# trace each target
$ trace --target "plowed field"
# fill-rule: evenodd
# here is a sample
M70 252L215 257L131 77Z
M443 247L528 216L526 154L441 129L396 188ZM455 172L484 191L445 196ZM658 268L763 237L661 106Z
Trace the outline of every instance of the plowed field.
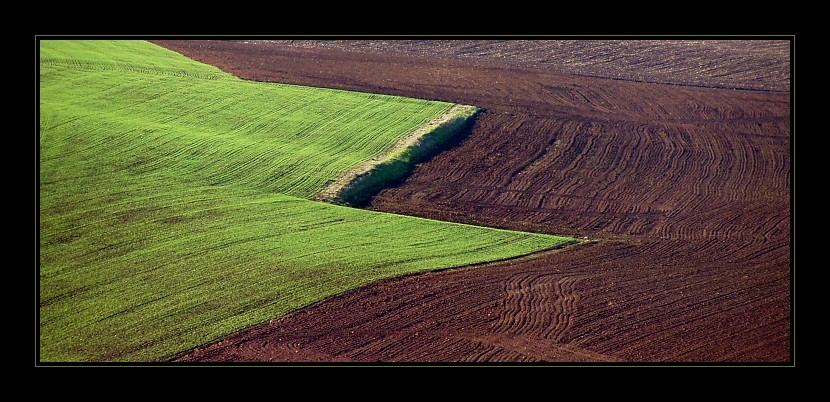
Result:
M281 44L199 41L158 41L164 46L244 78L400 95L474 105L484 109L465 139L417 168L402 184L382 191L369 207L377 210L512 229L588 237L599 241L569 250L469 268L389 279L332 299L183 356L180 361L533 362L549 361L686 362L791 362L791 160L790 93L670 85L560 74L541 69L421 56ZM740 71L743 58L734 56L730 69Z
M293 47L338 49L377 53L435 57L451 60L479 61L519 67L525 67L569 74L662 83L740 89L753 89L787 91L790 87L789 40L699 40L677 39L664 40L646 39L605 40L572 39L540 40L536 39L484 40L437 39L427 40L386 40L380 39L358 40L330 40L279 40L250 42L273 42Z

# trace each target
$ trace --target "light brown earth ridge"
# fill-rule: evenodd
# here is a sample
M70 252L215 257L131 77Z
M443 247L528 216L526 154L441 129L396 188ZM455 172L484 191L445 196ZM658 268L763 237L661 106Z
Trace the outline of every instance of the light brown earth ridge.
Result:
M345 51L328 43L248 43L225 41L154 41L159 44L243 78L435 99L483 108L466 139L418 167L402 184L382 191L371 203L371 209L496 227L595 238L598 242L505 262L385 280L323 302L180 357L177 361L286 362L752 362L791 363L791 134L789 85L785 91L754 91L659 84L561 74L538 67L522 68L483 59L457 60L350 46ZM725 71L763 70L764 64L741 65L752 57L731 57L734 66L718 66ZM753 43L731 43L731 52L751 53ZM788 47L771 46L783 53L767 57L789 59ZM690 69L673 53L677 71ZM781 81L775 78L767 86L779 88Z

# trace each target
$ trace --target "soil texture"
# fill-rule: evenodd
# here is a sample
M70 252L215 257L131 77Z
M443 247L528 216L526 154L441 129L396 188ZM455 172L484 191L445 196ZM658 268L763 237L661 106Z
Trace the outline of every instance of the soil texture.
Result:
M537 64L518 65L507 46L501 61L479 59L459 55L416 54L403 45L393 52L395 41L370 49L316 42L153 41L158 44L246 79L399 95L475 105L482 110L465 139L419 166L402 182L378 193L369 209L502 228L585 237L595 242L499 263L389 279L327 300L178 357L181 362L463 362L467 363L600 362L694 362L791 362L791 127L789 86L782 85L780 63L767 63L768 71L733 46L733 56L719 60L716 68L740 73L721 75L754 85L697 82L680 73L675 83L665 63L647 60L619 67L642 77L662 65L660 83L592 77L544 67L543 56L529 55ZM612 71L613 57L603 53L603 69ZM772 90L733 90L729 86L741 86ZM495 44L480 44L481 49L499 49ZM707 52L689 45L696 55Z

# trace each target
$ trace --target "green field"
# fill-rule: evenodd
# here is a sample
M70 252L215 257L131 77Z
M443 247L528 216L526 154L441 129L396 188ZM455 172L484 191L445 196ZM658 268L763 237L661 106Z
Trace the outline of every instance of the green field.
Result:
M452 107L450 103L287 85L247 82L144 41L40 41L39 224L39 358L44 362L159 361L222 336L268 320L339 293L385 277L511 257L566 244L573 239L484 228L367 211L308 200L346 170L383 152L401 137Z

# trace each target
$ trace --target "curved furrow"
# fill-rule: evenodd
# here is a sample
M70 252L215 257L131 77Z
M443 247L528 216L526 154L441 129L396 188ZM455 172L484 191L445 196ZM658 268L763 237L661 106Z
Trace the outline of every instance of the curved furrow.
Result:
M504 300L504 305L500 312L498 320L495 325L496 331L511 332L516 332L523 326L521 321L524 316L520 314L522 306L529 297L529 286L524 283L533 278L532 274L520 273L510 278L504 285L504 290L506 294Z
M533 272L509 278L504 285L505 291L504 304L498 320L494 325L493 331L500 333L531 335L558 341L562 336L573 324L573 316L579 296L574 291L574 285L578 278L568 276L562 277Z
M523 166L533 167L533 171L517 169L507 172L513 179L510 187L492 186L476 190L457 185L458 181L454 179L455 194L445 201L453 203L475 203L481 205L495 205L551 208L567 208L573 210L575 195L584 192L585 201L580 208L583 213L595 211L607 214L664 212L669 220L672 216L689 215L711 204L713 199L721 199L720 203L728 203L739 198L739 192L721 190L723 183L735 182L735 178L718 173L718 165L723 165L725 160L714 156L727 146L708 141L707 153L688 153L686 143L688 135L679 131L672 136L641 129L630 131L640 135L616 137L612 134L618 129L629 130L622 127L603 132L597 139L595 152L585 151L590 171L580 167L578 171L569 166L576 158L582 145L567 129L562 130L554 143L554 149L542 154L545 161L519 162ZM695 197L681 197L675 192L681 187L644 186L639 183L657 182L658 177L663 181L678 183L697 177ZM650 160L667 160L669 168L660 170L645 170L632 176L615 173L625 171L627 165L660 166ZM624 230L629 227L654 226L653 218L648 222L635 223L631 219L605 229L611 231ZM525 194L500 194L495 198L492 190L520 188ZM413 184L442 182L442 178L421 181L416 172L411 179ZM596 221L596 215L593 221L581 224L583 228L602 228L602 221ZM668 237L685 232L680 228L656 233ZM626 138L635 139L644 138L628 146L619 140ZM558 194L545 193L538 185L554 189ZM556 146L565 148L565 152L556 153ZM649 145L635 152L641 142ZM482 203L489 193L493 201ZM477 176L470 179L481 180L489 176ZM433 187L430 193L438 193L438 187ZM628 151L633 157L621 158ZM453 158L454 163L461 163L461 159ZM495 170L495 176L506 172ZM503 143L494 149L504 149ZM651 154L641 161L637 158ZM421 189L415 194L430 190ZM421 194L417 200L425 200Z
M557 299L554 303L556 310L555 321L551 327L544 332L542 337L552 339L557 341L561 340L564 335L573 325L574 317L579 299L579 294L575 292L575 285L578 279L574 277L565 277L555 283L554 293L558 295Z

